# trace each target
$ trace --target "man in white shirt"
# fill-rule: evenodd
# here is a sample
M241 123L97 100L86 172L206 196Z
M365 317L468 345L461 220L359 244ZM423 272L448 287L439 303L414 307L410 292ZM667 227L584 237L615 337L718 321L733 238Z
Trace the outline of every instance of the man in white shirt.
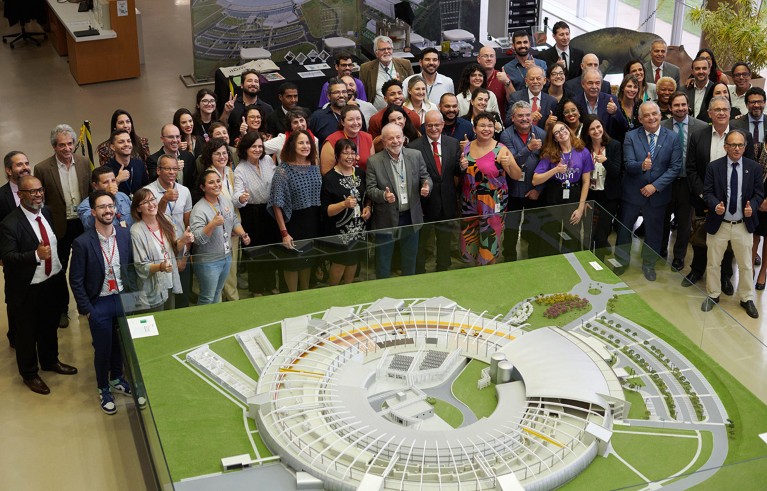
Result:
M658 38L651 44L651 61L644 65L646 81L656 83L660 78L665 76L674 79L677 87L680 87L680 74L679 67L666 61L667 45L663 39Z
M439 52L434 48L426 48L421 53L421 57L419 63L421 70L420 76L426 81L427 91L427 99L437 106L442 95L446 93L454 93L454 84L453 80L437 72L440 64ZM408 82L415 75L412 75L403 80L403 87L408 87Z
M748 64L744 62L736 62L733 66L731 72L734 85L728 85L732 107L740 110L741 114L745 114L749 110L747 106L747 102L745 98L746 93L752 86L751 81L752 77L752 73Z
M693 86L686 89L692 112L693 117L700 119L702 115L706 113L707 108L702 107L704 97L712 84L709 78L710 71L710 67L707 60L699 57L692 61L692 69L694 80Z

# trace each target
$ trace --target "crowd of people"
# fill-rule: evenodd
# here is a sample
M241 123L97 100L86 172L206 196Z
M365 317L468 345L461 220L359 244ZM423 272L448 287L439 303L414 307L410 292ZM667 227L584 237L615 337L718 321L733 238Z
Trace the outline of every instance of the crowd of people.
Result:
M514 58L498 70L495 50L484 46L456 82L439 73L440 55L433 47L421 51L418 75L408 61L394 57L392 40L382 35L374 40L375 59L362 64L355 79L351 54L335 56L336 75L325 82L319 102L302 100L297 84L283 82L274 101L261 98L259 73L249 69L241 73L240 94L221 101L208 89L199 90L193 110L180 107L160 130L160 150L140 134L130 113L119 108L112 114L109 139L99 145L97 168L74 152L77 135L64 123L51 130L52 156L32 167L22 151L9 151L4 160L8 183L0 189L0 254L4 267L10 341L25 385L38 394L50 393L38 370L70 375L78 370L58 359L57 328L68 326L69 298L67 278L79 312L87 318L92 333L100 405L108 415L117 411L112 393L132 393L123 375L115 321L124 311L118 295L125 292L133 310L146 312L239 299L238 272L244 273L246 289L253 297L308 288L316 277L317 264L303 248L310 239L334 235L338 252L328 256L324 280L329 285L353 282L363 257L354 242L373 237L377 278L426 272L426 253L433 254L436 271L448 270L455 256L467 264L485 265L518 258L520 235L527 244L527 258L590 248L602 259L614 253L619 262L618 275L629 265L631 232L641 214L645 238L641 264L645 279L655 281L656 256L670 256L672 268L682 272L690 243L695 253L683 285L696 284L705 274L708 297L701 308L708 312L723 294L732 295L732 258L740 269L738 295L747 314L756 318L755 291L765 289L765 264L752 283L754 264L761 264L760 238L767 235L767 202L764 198L764 119L765 91L750 84L751 70L744 62L732 67L732 85L709 50L702 50L692 62L690 80L681 81L679 68L665 61L666 45L661 38L652 43L651 61L630 60L615 96L599 69L599 58L570 46L570 27L562 21L553 26L555 46L533 53L527 32L513 33ZM518 211L556 205L535 228L521 221ZM283 244L281 260L254 260L268 244ZM583 233L589 200L594 202L594 233ZM668 242L672 226L678 231L672 248ZM618 228L615 251L608 238ZM451 254L455 242L461 254Z

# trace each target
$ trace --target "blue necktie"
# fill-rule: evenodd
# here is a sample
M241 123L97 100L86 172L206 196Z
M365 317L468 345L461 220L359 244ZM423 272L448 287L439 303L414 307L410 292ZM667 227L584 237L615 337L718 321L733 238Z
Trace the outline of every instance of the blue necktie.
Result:
M656 147L656 135L654 134L649 134L650 141L649 144L649 148L651 156L651 159L654 159L654 155Z
M738 178L737 169L738 163L733 161L730 183L730 195L728 209L730 214L735 214L737 210Z

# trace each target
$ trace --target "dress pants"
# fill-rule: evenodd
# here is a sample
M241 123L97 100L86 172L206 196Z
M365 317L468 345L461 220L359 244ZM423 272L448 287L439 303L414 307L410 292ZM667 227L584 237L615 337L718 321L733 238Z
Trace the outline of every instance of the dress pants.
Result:
M691 215L692 207L690 201L690 193L689 184L686 177L678 177L672 184L672 200L667 206L664 219L663 238L661 246L661 250L668 250L668 246L670 239L670 219L672 212L675 216L678 225L676 237L673 249L673 259L678 259L684 261L686 255L691 233Z
M646 201L644 205L638 205L622 201L622 207L621 220L622 226L618 232L616 247L616 256L623 265L628 265L630 261L631 239L631 228L638 218L641 211L643 218L643 222L645 226L645 239L641 254L643 266L654 267L655 263L658 258L662 241L663 225L662 221L665 213L666 205L652 206Z
M377 244L376 247L376 277L379 279L391 277L392 263L392 259L395 243L395 239L399 243L401 254L401 271L403 276L406 276L415 274L416 264L416 258L418 251L418 244L419 232L412 225L412 220L410 214L410 210L399 214L398 226L403 228L391 230L387 232L375 234Z
M62 266L62 273L66 276L71 251L74 240L84 232L83 225L79 218L67 220L66 231L63 237L57 237L57 253ZM68 313L70 296L68 288L64 288L63 292L59 292L57 299L60 304L60 309L59 313Z
M31 379L37 375L39 367L48 368L58 363L58 343L57 334L60 311L50 305L51 298L61 298L61 290L67 290L64 270L40 283L28 286L24 297L21 303L9 305L17 322L15 336L16 356L19 372L24 379Z
M95 351L94 362L97 384L100 389L109 387L109 381L123 376L123 359L119 339L118 318L123 315L123 310L120 295L114 294L97 298L93 303L93 309L88 320L92 338L92 343Z
M715 234L706 234L707 251L706 286L708 296L718 298L721 293L721 278L719 265L724 255L729 242L732 246L732 250L738 265L739 275L737 293L741 301L755 300L755 292L753 278L752 248L753 244L753 234L749 233L744 223L734 224L723 222Z
M451 262L451 239L457 230L457 224L455 220L440 221L425 223L423 227L419 232L419 245L416 264L416 272L419 274L425 273L425 266L427 250L435 250L436 262L436 271L446 271L450 268ZM431 245L435 243L436 247Z

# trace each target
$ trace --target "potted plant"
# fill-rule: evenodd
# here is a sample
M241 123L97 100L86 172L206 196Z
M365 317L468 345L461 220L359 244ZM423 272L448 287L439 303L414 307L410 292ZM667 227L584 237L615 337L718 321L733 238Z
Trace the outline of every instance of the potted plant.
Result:
M723 70L732 66L736 61L743 61L749 64L753 73L756 74L767 67L767 13L751 0L713 0L705 3L701 6L690 10L688 14L689 20L694 24L700 25L706 42L716 55L720 66Z

